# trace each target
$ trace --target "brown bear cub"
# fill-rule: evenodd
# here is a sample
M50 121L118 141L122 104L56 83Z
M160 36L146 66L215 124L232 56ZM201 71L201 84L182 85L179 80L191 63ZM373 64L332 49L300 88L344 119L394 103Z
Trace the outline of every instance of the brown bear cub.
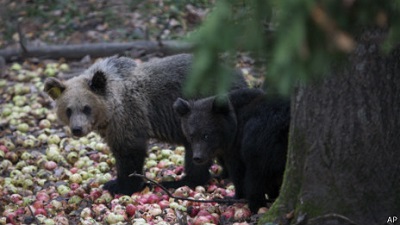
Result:
M178 98L174 104L174 109L181 118L183 132L191 145L193 153L193 161L197 164L206 164L217 156L222 158L228 170L228 174L235 187L235 198L247 198L251 212L256 212L261 207L266 205L265 193L272 199L278 196L286 161L286 157L290 116L290 110L289 101L276 97L269 97L260 89L246 89L233 90L223 97L211 97L193 101L188 101Z
M164 183L165 186L174 188L185 185L192 187L205 184L210 178L209 170L210 163L203 165L195 165L192 161L192 152L182 132L179 118L174 112L172 105L177 98L182 96L181 87L190 69L193 60L191 55L182 54L151 61L137 66L133 59L123 57L111 57L97 62L80 75L64 82L54 78L47 78L44 89L55 101L57 115L62 123L69 126L73 135L79 137L83 136L92 131L98 132L104 139L110 148L116 160L117 179L107 182L103 188L113 193L130 194L142 190L144 182L141 178L127 176L133 172L142 173L145 158L147 154L147 142L149 138L155 138L161 141L178 144L182 144L186 147L185 160L185 169L186 175L182 180ZM243 87L247 85L239 73L235 73L237 78L232 87Z

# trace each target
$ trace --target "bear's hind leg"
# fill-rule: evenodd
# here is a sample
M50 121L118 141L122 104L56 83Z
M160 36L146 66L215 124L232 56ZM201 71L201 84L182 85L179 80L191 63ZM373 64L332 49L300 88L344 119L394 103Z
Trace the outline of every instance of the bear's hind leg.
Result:
M252 213L257 213L257 212L260 207L266 206L267 201L265 195L267 191L266 188L266 180L265 182L266 177L261 174L260 168L259 168L249 165L248 166L246 170L244 185L245 185L245 198L247 199L249 208L250 209Z

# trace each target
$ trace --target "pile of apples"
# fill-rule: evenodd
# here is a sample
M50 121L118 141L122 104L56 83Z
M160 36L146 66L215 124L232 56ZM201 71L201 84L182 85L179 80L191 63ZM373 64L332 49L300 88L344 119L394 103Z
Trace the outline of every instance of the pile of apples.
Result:
M64 63L49 63L39 66L27 63L21 65L14 62L4 73L0 80L0 225L11 224L113 224L190 224L194 225L207 224L248 224L252 218L249 210L245 204L225 204L213 202L204 203L172 198L158 186L150 185L142 191L131 195L112 195L101 188L104 183L115 177L115 161L108 147L97 134L93 133L78 139L72 138L68 129L60 125L52 108L52 101L43 91L43 81L46 77L59 75L69 70L69 66ZM144 176L157 182L179 180L184 174L184 148L157 143L149 147L149 153L145 163ZM185 187L169 190L172 195L191 199L202 200L221 199L234 196L234 186L226 180L213 179L209 184L192 189ZM210 168L210 172L217 176L222 168L216 164Z

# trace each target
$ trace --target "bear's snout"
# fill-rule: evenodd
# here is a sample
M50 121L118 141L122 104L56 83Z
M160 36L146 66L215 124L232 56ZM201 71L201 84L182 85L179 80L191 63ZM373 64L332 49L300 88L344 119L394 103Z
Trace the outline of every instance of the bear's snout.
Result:
M193 162L196 164L203 164L207 162L208 160L208 159L205 154L198 153L194 152L193 157Z
M204 164L207 160L205 158L195 157L193 159L194 163L199 164Z
M83 128L80 126L75 126L71 128L71 131L74 136L81 137L83 136Z

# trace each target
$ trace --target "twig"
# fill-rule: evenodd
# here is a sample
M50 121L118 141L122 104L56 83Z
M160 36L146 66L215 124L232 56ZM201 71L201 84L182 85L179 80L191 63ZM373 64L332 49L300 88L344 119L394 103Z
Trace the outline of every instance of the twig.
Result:
M226 204L237 203L247 203L247 201L242 199L216 199L208 200L192 199L183 197L175 196L171 193L168 191L169 190L157 182L141 174L135 173L133 173L128 176L130 177L134 176L142 178L155 185L159 187L171 198L172 198L180 200L185 200L195 202L209 203L213 203L213 202Z
M22 51L22 53L23 55L28 53L28 51L26 47L26 43L27 43L26 39L22 31L21 24L20 20L19 22L18 20L17 26L17 30L19 38L19 43L21 47Z
M38 219L34 214L31 208L31 206L28 206L28 208L31 214L34 219L36 224L39 225L40 225L40 221Z

